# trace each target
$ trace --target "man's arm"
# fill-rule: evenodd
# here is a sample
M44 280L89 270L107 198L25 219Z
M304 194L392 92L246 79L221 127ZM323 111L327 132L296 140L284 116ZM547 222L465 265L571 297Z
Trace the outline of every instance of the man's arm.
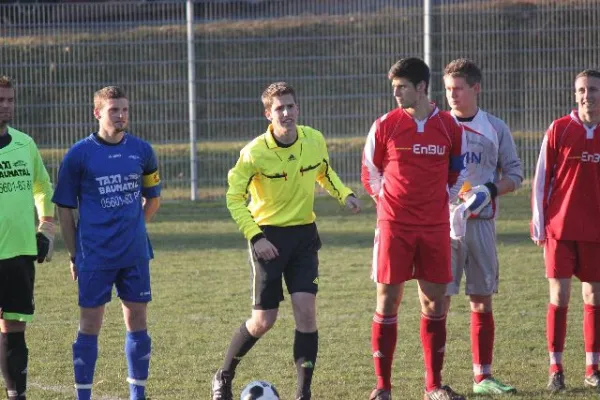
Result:
M268 261L275 258L279 255L277 248L265 237L261 229L255 221L247 207L248 195L248 188L257 172L250 154L246 151L242 150L239 158L236 164L228 173L228 189L226 195L226 201L227 207L232 217L247 240L251 242L252 246L257 257Z
M65 247L67 248L70 257L72 260L75 256L76 252L75 237L76 239L76 227L73 209L59 206L57 206L58 214L58 218Z
M452 147L450 150L450 155L448 177L447 186L448 184L449 202L452 203L457 199L459 191L466 179L466 170L464 166L464 155L467 151L467 143L465 131L461 125L452 120L455 125L452 127L453 137Z
M363 152L361 171L361 181L366 191L373 199L376 203L382 187L383 178L382 165L384 154L384 147L380 141L381 132L379 131L381 122L384 116L373 123L368 134Z
M144 196L144 202L143 207L145 222L148 223L152 218L158 210L160 206L160 197L145 198Z
M553 171L556 160L556 150L552 145L552 139L554 128L554 122L546 133L543 140L536 167L536 171L532 185L532 220L530 224L530 231L532 240L539 246L543 245L546 239L545 228L545 215L548 203L548 199L551 182L553 178Z
M35 204L38 216L40 222L38 226L36 238L38 250L37 260L40 264L45 261L51 261L54 249L54 240L56 228L54 221L54 205L52 202L53 190L49 175L44 165L38 149L33 140L30 146L31 156L33 163L33 185L32 190Z
M490 116L490 121L495 128L499 135L498 166L502 175L501 179L495 183L497 190L497 195L500 196L516 190L521 186L523 179L521 160L518 156L514 140L509 128L504 122L499 119Z
M257 172L255 168L250 153L242 150L240 157L234 167L228 173L228 189L226 195L226 205L232 217L247 240L252 240L255 236L262 235L262 230L256 223L247 207L248 195L248 188Z
M321 142L321 151L322 161L316 179L320 186L324 188L331 196L337 199L340 204L345 205L352 209L356 210L356 204L352 201L348 202L348 197L353 194L352 190L345 186L335 171L331 168L326 142L322 135L319 134Z

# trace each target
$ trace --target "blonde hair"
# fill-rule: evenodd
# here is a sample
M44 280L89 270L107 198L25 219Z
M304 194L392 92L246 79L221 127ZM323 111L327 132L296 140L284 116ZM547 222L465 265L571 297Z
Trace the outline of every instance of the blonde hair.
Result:
M464 78L469 86L473 86L477 83L481 83L482 79L482 74L480 70L476 64L471 60L464 58L460 58L450 62L445 68L444 72L444 76L448 76L456 78Z
M273 103L273 97L280 97L288 94L292 96L296 103L296 95L294 90L288 83L284 82L276 82L269 85L262 93L261 100L264 106L265 110L270 109Z
M98 110L102 108L106 100L112 99L116 99L127 98L125 91L121 87L115 86L108 86L99 90L94 93L94 109Z
M0 75L0 88L14 88L14 84L13 80L9 77L5 75Z

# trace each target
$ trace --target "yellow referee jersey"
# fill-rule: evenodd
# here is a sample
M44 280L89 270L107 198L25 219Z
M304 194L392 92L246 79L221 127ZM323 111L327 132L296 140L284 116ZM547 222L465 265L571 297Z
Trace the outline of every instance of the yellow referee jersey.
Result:
M227 206L233 218L241 231L248 240L262 232L259 225L288 226L311 224L315 219L313 208L316 181L343 205L347 196L352 194L352 190L345 186L330 165L326 144L322 134L318 131L307 126L297 126L298 140L289 147L279 147L272 134L272 126L267 131L253 140L241 150L237 164L228 172L228 182L229 186L226 196ZM250 194L250 203L246 203Z

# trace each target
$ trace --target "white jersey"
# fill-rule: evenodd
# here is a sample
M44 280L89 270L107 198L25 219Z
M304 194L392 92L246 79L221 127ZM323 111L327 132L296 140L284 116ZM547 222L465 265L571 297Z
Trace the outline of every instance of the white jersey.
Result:
M490 182L496 182L505 177L513 181L516 190L520 186L523 180L521 162L517 154L515 143L508 127L502 120L480 109L471 121L457 121L464 126L467 143L467 151L464 158L466 171L466 180L473 186L481 185ZM486 219L496 218L497 210L497 199L495 199L483 209L477 218ZM453 114L457 120L459 119Z

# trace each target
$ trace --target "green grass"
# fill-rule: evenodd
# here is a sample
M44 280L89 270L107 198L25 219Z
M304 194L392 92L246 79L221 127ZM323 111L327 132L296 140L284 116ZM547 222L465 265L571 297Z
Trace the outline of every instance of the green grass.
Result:
M153 341L153 356L148 390L153 399L209 399L211 376L221 363L232 333L250 313L249 270L244 242L222 203L199 203L174 202L165 204L149 228L157 256L152 265L154 301L150 304L149 325ZM375 212L367 198L364 212L357 216L350 215L331 199L318 199L316 208L323 245L321 252L321 291L318 297L320 351L314 383L314 398L318 400L366 399L374 383L370 343L370 327L375 301L375 290L369 276ZM499 378L518 387L520 394L515 399L549 399L544 390L547 378L547 357L545 331L547 291L541 252L528 238L529 202L526 189L521 194L504 196L498 228L498 242L501 271L500 293L495 297L496 343L494 370ZM65 252L60 248L52 263L38 267L36 293L37 315L27 332L30 355L30 399L72 399L71 345L76 333L78 320L76 286L70 279ZM248 381L259 378L274 382L286 400L294 398L295 374L292 357L293 321L289 299L282 303L280 318L275 327L259 342L240 366L234 385L237 393ZM415 285L413 281L408 285L399 320L399 337L393 375L395 398L422 399L423 377L422 356L419 339L419 311ZM108 305L100 343L100 358L97 365L94 390L97 399L127 399L126 364L123 352L124 329L118 300ZM448 322L448 338L444 380L460 392L469 393L472 378L469 339L469 316L466 297L460 296L454 299ZM582 305L577 282L570 309L568 338L565 358L568 392L555 398L598 398L583 389L584 353L582 338Z

